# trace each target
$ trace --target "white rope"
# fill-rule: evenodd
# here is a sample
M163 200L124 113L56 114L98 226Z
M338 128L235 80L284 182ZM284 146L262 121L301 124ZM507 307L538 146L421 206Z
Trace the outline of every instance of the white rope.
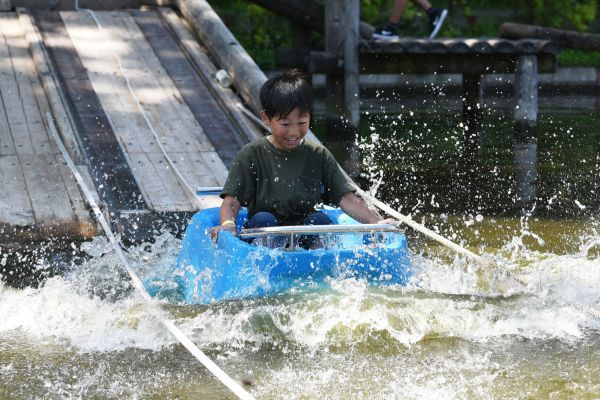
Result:
M201 205L195 190L186 180L178 169L162 144L160 139L156 131L134 90L120 58L114 51L108 40L108 35L92 9L80 9L78 4L79 0L76 0L75 5L75 9L78 11L82 10L88 12L92 17L99 29L102 33L103 39L111 53L117 62L120 72L126 83L127 87L135 102L141 115L155 138L155 142L157 143L169 165L175 173L180 181L190 193L193 200L196 206L200 207Z
M87 186L69 155L64 145L59 136L50 112L46 112L46 117L52 136L81 189L85 196L86 200L92 209L96 218L100 223L109 241L112 245L123 264L130 277L137 292L147 301L152 301L152 298L146 290L142 282L128 262L110 226L93 197L91 192ZM173 334L176 339L199 361L217 378L240 399L245 400L253 400L254 398L230 377L198 348L173 322L167 319L160 317L161 322L166 329Z

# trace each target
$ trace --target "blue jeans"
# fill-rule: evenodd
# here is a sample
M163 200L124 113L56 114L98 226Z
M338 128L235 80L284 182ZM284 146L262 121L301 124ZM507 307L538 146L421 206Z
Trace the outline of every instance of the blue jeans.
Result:
M258 212L250 218L245 227L249 229L266 227L279 226L280 224L276 217L272 214L268 212ZM324 213L316 210L303 220L302 225L332 225L333 221ZM299 237L299 245L307 250L317 239L316 235L307 236L306 234Z

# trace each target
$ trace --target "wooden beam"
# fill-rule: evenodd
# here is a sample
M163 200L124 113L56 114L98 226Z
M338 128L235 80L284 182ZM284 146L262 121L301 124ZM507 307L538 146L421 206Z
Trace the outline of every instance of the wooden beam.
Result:
M425 74L470 73L474 74L503 73L514 73L518 54L407 54L398 53L378 54L365 52L360 53L360 63L361 73L402 73ZM538 72L556 72L556 55L546 53L537 54L538 62Z
M463 139L463 149L461 158L470 165L474 165L478 163L481 149L480 142L483 132L483 107L481 103L482 91L481 80L482 76L479 74L463 74L463 98L462 96L463 108L462 112L464 128Z
M360 111L359 106L360 102L359 93L359 58L358 54L359 32L360 4L359 0L344 0L343 25L343 32L344 38L343 42L344 50L344 115L348 122L349 126L352 130L357 130L360 122Z
M340 117L343 113L344 91L344 77L342 69L330 72L326 76L326 87L327 91L326 104L326 115L327 133L330 135L341 131ZM325 11L325 51L335 55L335 60L340 67L343 62L343 56L340 51L343 47L343 5L340 0L326 2Z
M325 6L321 3L311 0L288 0L284 1L278 0L250 0L250 1L267 9L272 12L286 17L295 23L303 26L307 28L321 33L325 33ZM373 37L374 27L364 21L359 21L359 31L361 36L368 39Z
M232 78L234 85L244 100L257 115L261 109L259 94L260 89L267 78L265 74L260 69L244 49L208 3L204 0L176 0L176 4L184 17L214 58L221 68L225 69Z
M550 40L558 42L560 46L569 48L594 51L600 51L600 34L589 33L585 33L539 26L514 23L507 22L502 24L500 28L500 36L506 38L512 39L531 38Z

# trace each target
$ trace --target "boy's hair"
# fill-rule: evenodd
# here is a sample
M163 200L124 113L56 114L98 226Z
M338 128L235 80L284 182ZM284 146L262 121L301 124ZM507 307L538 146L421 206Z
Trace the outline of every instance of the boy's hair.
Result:
M310 113L312 108L312 90L305 74L297 69L293 69L285 72L280 75L267 80L263 85L260 91L260 99L263 110L269 119L275 117L284 118L288 116L294 109L298 108L303 113Z

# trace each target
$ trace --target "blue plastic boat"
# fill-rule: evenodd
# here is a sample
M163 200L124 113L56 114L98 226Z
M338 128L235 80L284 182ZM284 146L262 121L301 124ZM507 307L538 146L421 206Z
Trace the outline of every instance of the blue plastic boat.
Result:
M323 210L334 222L334 226L309 226L262 228L251 230L241 230L247 219L247 211L242 208L236 221L240 237L225 231L220 232L217 243L212 242L208 229L219 224L219 208L210 208L196 213L186 231L175 269L172 273L174 280L172 285L166 285L164 280L151 279L145 282L147 288L152 295L172 297L175 289L178 293L177 297L188 303L206 304L224 300L270 296L296 289L322 287L327 285L328 279L359 278L376 285L405 285L411 274L406 238L396 227L389 225L367 225L359 224L338 209ZM298 239L307 235L317 235L321 249L307 250L298 246Z

